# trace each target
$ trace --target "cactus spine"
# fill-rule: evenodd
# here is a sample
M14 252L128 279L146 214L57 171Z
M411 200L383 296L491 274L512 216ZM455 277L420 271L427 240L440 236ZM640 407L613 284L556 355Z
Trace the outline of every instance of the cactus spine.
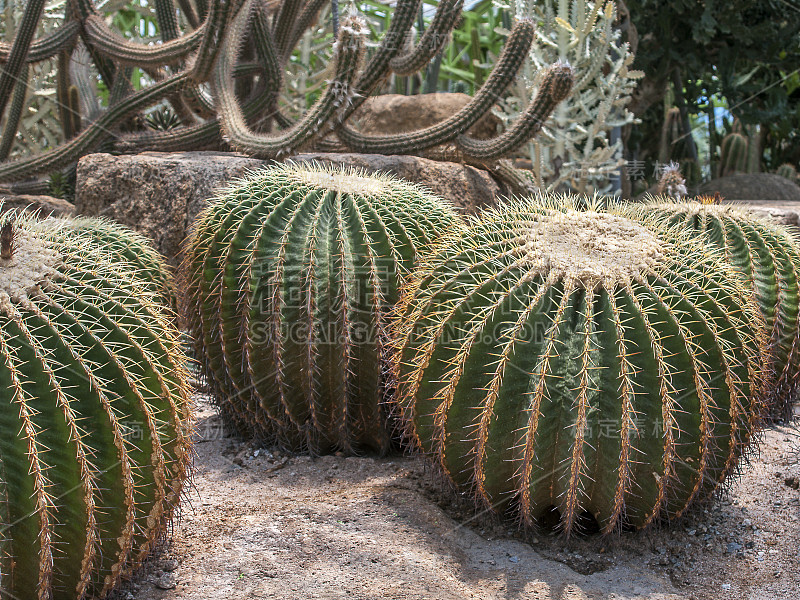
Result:
M726 259L743 279L759 307L764 319L771 352L775 360L776 388L770 400L772 415L789 416L800 373L800 257L792 234L783 227L761 219L736 206L693 202L670 202L654 198L642 207L642 211L656 216L670 225L679 225L716 247L723 252Z
M199 217L187 243L185 268L189 295L187 313L207 377L222 399L223 412L238 428L275 438L290 447L307 447L319 454L333 449L386 451L390 444L390 428L383 399L384 381L381 364L387 315L397 299L402 276L414 266L417 252L444 229L460 227L455 213L420 188L388 177L369 177L353 170L339 171L319 167L289 165L270 168L230 187Z
M3 214L0 232L0 378L4 392L0 410L0 522L2 526L0 566L3 594L15 598L64 599L103 596L145 558L173 516L190 463L190 420L184 358L179 346L178 333L154 296L130 265L109 259L100 240L74 231L53 218L43 221L13 212Z
M413 276L399 307L393 366L400 404L410 437L461 490L472 491L481 507L514 516L527 526L558 509L561 529L569 536L588 512L605 532L680 516L695 502L708 497L734 468L761 414L764 373L758 313L723 261L707 252L700 243L650 221L627 219L621 206L612 212L578 211L573 200L549 201L540 198L489 211L468 231L442 241L437 252Z

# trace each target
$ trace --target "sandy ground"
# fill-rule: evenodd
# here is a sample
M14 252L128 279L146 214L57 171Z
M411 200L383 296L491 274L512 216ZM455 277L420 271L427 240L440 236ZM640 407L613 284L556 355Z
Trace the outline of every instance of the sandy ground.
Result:
M663 529L621 534L610 539L594 536L564 542L545 534L526 542L511 528L478 518L431 477L421 459L410 457L371 458L291 456L225 436L215 410L200 396L195 486L174 529L171 542L117 597L128 600L231 600L264 598L301 599L529 599L534 600L721 599L780 600L800 598L800 441L797 428L776 426L766 432L759 456L753 459L726 495L703 511Z

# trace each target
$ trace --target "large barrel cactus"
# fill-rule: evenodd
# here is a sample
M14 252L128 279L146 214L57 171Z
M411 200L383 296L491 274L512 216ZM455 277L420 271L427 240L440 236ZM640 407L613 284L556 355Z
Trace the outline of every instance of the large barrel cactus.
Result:
M571 201L538 199L489 212L464 235L448 239L414 276L400 304L394 365L399 399L411 441L427 453L459 489L474 493L481 507L509 514L529 525L558 516L562 530L568 534L594 519L604 532L679 516L697 500L708 497L734 468L760 419L764 381L758 313L723 261L698 244L654 223L625 218L622 207L616 213L576 209Z
M653 199L643 205L643 211L658 217L667 224L680 225L722 250L726 259L744 279L746 285L751 291L764 317L771 350L775 358L776 386L769 400L772 416L789 416L800 374L800 254L791 233L785 228L733 205L709 204L698 202L674 202L662 199Z
M0 217L0 495L0 598L69 599L102 596L141 562L164 533L177 504L190 463L190 419L184 360L170 313L163 310L158 297L133 263L117 260L102 246L107 242L100 223L97 236L77 231L63 221L11 214Z
M418 251L446 229L461 228L458 216L440 200L416 186L387 176L368 176L354 170L338 170L309 165L273 167L229 186L197 220L186 247L188 314L206 376L220 397L223 414L239 429L274 438L285 445L321 453L337 449L387 451L392 437L383 398L385 382L382 364L387 317L398 297L402 277L414 266Z
M177 311L177 297L171 268L147 238L117 223L103 218L89 217L76 217L69 219L57 219L52 223L52 227L60 226L71 231L70 236L82 236L88 238L87 242L99 248L112 263L122 262L137 272L142 283L158 295L163 303L173 311Z

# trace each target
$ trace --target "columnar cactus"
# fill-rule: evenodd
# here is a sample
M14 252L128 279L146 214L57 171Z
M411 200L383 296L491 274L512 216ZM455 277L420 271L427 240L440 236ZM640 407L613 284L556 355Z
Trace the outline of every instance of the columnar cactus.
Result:
M184 358L180 350L177 331L162 311L156 297L127 263L110 261L103 237L77 233L55 220L37 221L33 216L6 214L0 217L0 385L4 390L0 408L0 583L3 598L69 599L102 596L142 561L163 533L175 510L190 465L190 420Z
M777 381L770 403L773 416L788 416L800 374L800 254L790 232L778 225L764 220L737 206L692 202L674 202L654 199L643 205L642 210L660 218L670 225L679 224L722 251L726 259L744 280L756 301L764 318L771 350L774 356Z
M417 251L431 242L444 229L461 227L455 213L419 187L385 176L371 177L354 170L339 171L310 165L273 167L229 187L199 216L187 243L185 269L189 295L187 313L208 380L220 396L224 415L239 428L273 438L290 447L306 447L320 454L334 449L386 451L390 445L391 433L383 400L385 382L381 364L385 345L384 331L387 315L397 300L402 276L414 266Z
M740 133L736 132L732 132L723 138L720 149L720 159L719 176L721 177L737 173L744 173L748 171L748 156L749 142L747 137Z
M605 533L626 525L638 527L683 514L693 503L709 496L734 468L760 418L764 377L760 317L727 265L697 243L653 222L628 220L622 207L614 213L575 209L573 204L537 200L489 211L467 233L441 241L438 251L414 275L399 307L393 366L399 401L411 441L425 452L460 489L474 494L480 507L512 515L528 526L559 513L562 531L571 533L591 514Z

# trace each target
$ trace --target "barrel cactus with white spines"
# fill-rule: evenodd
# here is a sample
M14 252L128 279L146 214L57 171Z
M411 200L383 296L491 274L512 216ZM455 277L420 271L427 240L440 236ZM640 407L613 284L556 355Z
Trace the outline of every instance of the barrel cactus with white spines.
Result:
M611 212L576 209L573 201L538 199L490 210L464 234L442 242L437 252L414 274L398 309L393 366L400 404L410 441L426 453L461 491L474 494L480 508L511 516L529 526L558 513L562 530L569 535L591 514L604 533L680 516L695 503L711 495L733 470L760 420L765 382L760 316L726 264L700 244L652 221L628 219L621 207Z
M103 237L77 233L58 219L41 220L29 215L9 213L0 216L0 387L3 391L0 406L0 596L12 598L67 599L104 596L139 564L164 535L176 508L191 462L191 420L183 356L171 312L163 310L159 297L129 263L111 260Z
M455 211L420 187L385 175L369 176L356 170L292 164L275 166L232 184L198 218L186 245L187 315L206 377L219 396L223 415L236 427L250 433L272 438L287 446L322 453L334 450L386 452L391 444L391 425L384 399L386 382L383 370L386 321L399 296L402 277L414 267L418 252L445 230L463 227Z
M675 202L654 197L642 205L643 213L652 215L671 225L678 225L721 250L727 260L742 278L758 304L764 318L771 350L775 360L776 386L771 395L770 403L772 416L789 417L800 376L800 281L800 253L791 233L784 227L753 214L743 207L727 204L710 204L694 201Z

